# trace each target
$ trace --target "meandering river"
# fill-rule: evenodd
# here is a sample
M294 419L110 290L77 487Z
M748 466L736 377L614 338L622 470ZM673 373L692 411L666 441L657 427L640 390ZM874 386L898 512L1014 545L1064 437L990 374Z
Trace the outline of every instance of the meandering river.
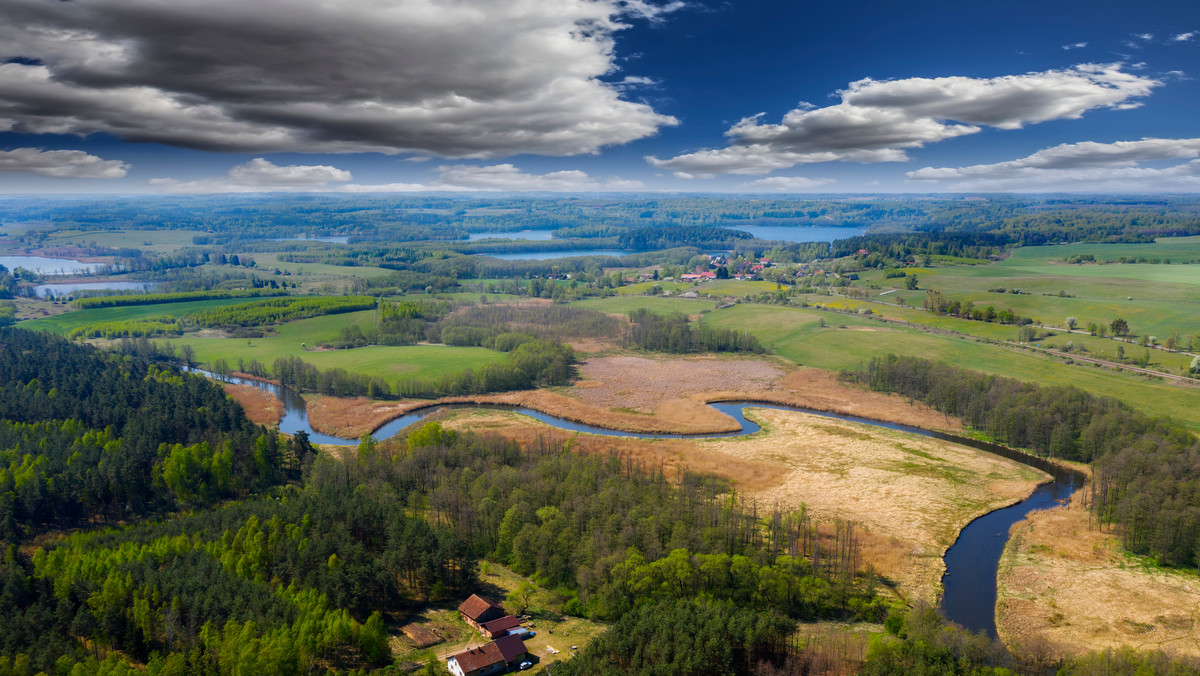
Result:
M1068 499L1082 483L1082 475L1041 458L995 444L896 423L785 405L748 401L729 401L709 404L714 408L733 417L741 427L739 431L704 434L652 434L628 432L584 424L518 406L467 404L435 404L411 412L390 421L376 429L373 434L379 440L390 438L411 425L441 411L459 409L487 409L506 410L525 415L561 429L614 437L655 438L713 438L749 435L759 431L760 426L745 417L745 408L760 408L793 411L903 431L944 440L1000 455L1047 472L1054 479L1038 487L1030 497L1014 505L985 514L967 525L944 557L946 571L942 579L944 590L942 610L946 618L973 631L984 631L996 637L994 614L997 594L996 583L999 561L1008 537L1010 527L1031 511L1048 508ZM358 440L341 438L314 431L309 422L305 400L295 390L259 380L219 376L196 368L197 373L236 384L251 385L274 394L283 402L285 411L279 425L280 431L291 434L304 431L313 443L337 445L357 445Z

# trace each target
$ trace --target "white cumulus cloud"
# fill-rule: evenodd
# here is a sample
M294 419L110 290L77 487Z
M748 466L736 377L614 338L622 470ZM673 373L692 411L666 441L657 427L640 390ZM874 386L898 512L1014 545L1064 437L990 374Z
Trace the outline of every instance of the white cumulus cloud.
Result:
M742 119L725 133L731 144L724 148L702 150L667 159L646 157L654 166L709 177L718 173L760 174L801 164L832 161L883 162L908 160L906 150L981 131L984 126L1009 130L1044 121L1079 118L1087 111L1099 108L1126 109L1141 105L1132 99L1147 96L1161 81L1123 71L1120 64L1082 64L1072 68L991 78L949 77L879 81L870 79L858 80L839 92L842 102L825 108L805 104L788 112L778 124L764 123L762 113Z
M1186 42L1191 40L1197 33L1194 31L1190 31L1188 32L1182 33L1175 35L1172 39L1173 42Z
M1046 191L1071 190L1132 192L1139 191L1159 192L1192 191L1200 189L1200 160L1192 159L1200 156L1200 138L1170 139L1148 138L1143 140L1108 143L1086 142L1061 145L1041 150L1023 158L999 163L940 168L928 167L906 173L908 180L928 182L948 182L957 189L975 191ZM1192 161L1161 167L1141 167L1141 163L1188 159Z
M0 109L0 131L69 134L109 133L124 138L212 150L248 152L382 152L454 157L496 157L516 154L573 155L646 137L677 120L622 96L627 87L649 83L633 74L615 85L601 79L618 73L614 35L634 20L658 20L682 4L633 0L385 0L257 0L50 2L43 0L5 0L0 5L0 58Z
M1084 41L1086 42L1081 42L1064 45L1062 47L1063 50L1069 50L1085 48L1088 46L1088 42Z
M29 173L60 178L89 178L110 179L121 178L125 176L129 168L127 163L117 160L106 160L81 150L53 150L47 151L35 148L19 148L0 152L0 171Z
M327 165L277 165L263 158L256 158L244 164L236 166L222 177L183 182L168 178L151 179L151 184L161 191L173 193L213 193L322 191L328 189L330 183L342 183L352 180L352 173Z

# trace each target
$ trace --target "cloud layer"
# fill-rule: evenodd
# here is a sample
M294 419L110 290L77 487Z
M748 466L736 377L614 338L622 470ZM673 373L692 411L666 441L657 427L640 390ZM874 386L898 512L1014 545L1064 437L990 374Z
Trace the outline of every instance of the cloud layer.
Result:
M34 148L19 148L7 151L0 151L0 171L29 173L60 178L89 178L112 179L125 177L129 167L127 163L117 160L106 160L80 150L59 150L45 151Z
M202 193L303 192L351 192L514 191L563 192L636 190L644 187L640 182L615 179L600 182L579 169L536 174L525 173L510 163L489 166L451 165L437 167L438 180L426 183L354 184L352 173L327 165L277 165L263 158L257 158L235 167L221 177L185 182L167 178L152 179L151 184L162 192L195 194Z
M0 4L0 129L25 133L111 133L131 141L151 141L210 150L415 153L451 157L493 157L524 153L572 155L643 138L676 121L641 103L621 99L623 88L598 79L616 72L612 35L633 18L653 19L679 6L628 0L372 0L341 3L318 0L208 0L202 3L149 0L107 0L103 2L47 2L43 0L6 0Z
M725 133L731 145L720 149L707 149L667 159L647 158L653 165L692 176L712 176L719 173L760 174L795 165L827 161L887 162L908 160L905 150L981 131L983 127L1018 129L1027 124L1063 119L1074 119L1095 108L1127 109L1141 105L1131 100L1148 95L1159 80L1124 72L1119 64L1084 64L1072 68L984 79L964 77L914 78L887 81L859 80L840 91L841 103L821 108L805 104L787 113L779 124L762 123L762 114L742 119Z
M1200 160L1159 167L1138 166L1146 162L1178 160L1200 157L1200 138L1178 139L1149 139L1108 143L1085 142L1055 146L1012 161L952 168L924 168L906 173L909 180L929 182L949 182L956 189L974 191L1042 191L1075 190L1131 192L1195 191L1200 188Z

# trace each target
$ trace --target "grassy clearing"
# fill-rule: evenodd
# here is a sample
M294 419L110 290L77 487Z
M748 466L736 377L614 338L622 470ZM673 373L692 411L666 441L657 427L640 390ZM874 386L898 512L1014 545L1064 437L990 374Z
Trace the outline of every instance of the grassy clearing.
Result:
M716 301L705 299L686 299L670 297L665 298L654 296L614 296L614 297L587 299L572 304L609 313L624 314L637 309L646 309L659 313L681 312L687 314L696 314L706 310L710 310L717 305Z
M1071 505L1033 513L1015 525L1001 561L998 582L997 626L1002 640L1013 646L1036 646L1058 657L1125 645L1140 649L1162 649L1200 656L1200 580L1195 573L1157 569L1122 552L1116 536L1091 529L1087 510L1076 499Z
M229 298L210 300L175 303L166 303L89 309L72 311L50 317L23 322L19 326L33 330L42 330L61 335L65 335L75 328L100 322L136 320L165 315L175 317L180 317L193 312L252 301L254 298Z
M534 666L526 673L535 674L545 672L550 665L570 658L573 652L580 651L607 629L606 625L582 618L565 616L560 612L565 599L552 591L535 585L525 613L532 619L524 624L537 634L524 641L528 652L536 657ZM403 623L416 622L436 633L445 640L425 650L417 649L406 637L394 635L393 648L399 662L407 661L422 664L433 658L442 661L459 652L486 644L490 641L463 622L456 611L450 608L431 608L405 618ZM504 604L507 610L515 613L518 609L505 602L506 596L524 583L531 583L529 579L519 575L505 567L491 562L482 562L480 566L480 594ZM549 651L547 647L555 649L557 653Z
M913 329L887 326L866 318L778 306L743 304L706 314L703 321L717 327L749 330L770 350L799 364L833 370L853 367L874 356L890 353L918 355L970 369L1042 383L1075 385L1096 394L1115 397L1148 414L1171 417L1200 431L1200 388L1174 386L1124 373L1087 366L1065 364L1055 358L1030 352L984 344L967 338L932 335ZM819 324L822 319L829 325L823 329Z
M269 367L275 359L284 356L296 356L321 369L340 368L353 372L379 376L392 384L413 378L433 378L502 361L507 355L483 348L434 345L394 346L374 346L345 350L317 351L313 349L319 343L335 339L342 328L354 324L366 326L374 321L374 310L325 316L291 322L277 327L277 333L268 337L251 339L235 338L201 337L191 334L168 341L177 346L190 345L194 349L198 360L208 365L220 357L235 366L238 358L258 360Z

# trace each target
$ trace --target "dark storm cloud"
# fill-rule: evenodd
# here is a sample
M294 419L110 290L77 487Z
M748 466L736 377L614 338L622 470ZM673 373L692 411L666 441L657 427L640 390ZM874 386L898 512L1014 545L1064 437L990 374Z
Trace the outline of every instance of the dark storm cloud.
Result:
M654 18L665 9L639 2L608 0L363 0L348 4L313 0L255 0L58 2L7 0L0 7L0 43L29 62L0 64L0 127L24 133L113 133L127 139L233 151L408 152L447 156L486 157L525 153L570 155L642 138L675 121L644 104L622 100L620 88L597 79L614 72L613 35L629 17Z

